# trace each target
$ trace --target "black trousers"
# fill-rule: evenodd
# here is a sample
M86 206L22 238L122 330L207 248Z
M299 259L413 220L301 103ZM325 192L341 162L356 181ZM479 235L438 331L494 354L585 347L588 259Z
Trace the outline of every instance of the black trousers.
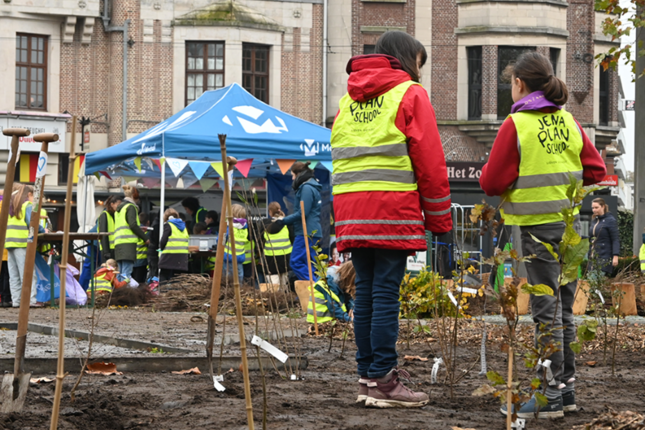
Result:
M11 303L12 301L10 288L9 275L9 271L7 261L2 261L2 270L0 276L0 301L3 303Z
M147 274L149 269L145 266L135 266L133 269L132 277L137 283L142 284L146 282Z

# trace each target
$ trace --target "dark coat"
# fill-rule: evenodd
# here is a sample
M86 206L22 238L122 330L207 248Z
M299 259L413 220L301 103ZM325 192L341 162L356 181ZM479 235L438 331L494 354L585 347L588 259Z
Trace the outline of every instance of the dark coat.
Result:
M165 269L177 271L188 271L189 254L162 254L159 260L158 267L161 269ZM163 227L163 235L160 244L160 248L161 250L165 249L168 240L172 233L170 225L166 222Z
M293 210L293 214L286 216L282 221L283 224L289 226L293 225L295 235L300 236L304 235L303 231L301 209L300 202L303 201L305 210L306 219L307 235L318 238L322 237L322 232L320 220L321 212L321 193L322 187L316 179L312 176L305 182L300 184L295 193L295 204ZM299 178L296 181L297 184Z
M100 239L103 250L101 256L104 264L108 259L114 258L114 249L110 247L109 241L109 237L105 236ZM112 217L112 221L114 221L114 215L105 210L99 215L98 224L98 232L104 233L108 232L108 217Z
M146 242L148 239L145 232L139 227L138 212L134 206L129 206L126 210L126 221L133 234ZM137 250L136 252L137 244L135 243L128 243L124 244L115 245L115 260L120 261L125 260L134 261L136 260ZM126 204L131 204L133 203L125 200L118 206L117 211L121 210Z
M591 243L592 253L589 260L597 259L598 264L602 265L601 269L606 273L610 273L614 270L611 262L614 256L620 255L620 246L618 224L616 219L612 213L607 213L592 220L590 225L589 234Z

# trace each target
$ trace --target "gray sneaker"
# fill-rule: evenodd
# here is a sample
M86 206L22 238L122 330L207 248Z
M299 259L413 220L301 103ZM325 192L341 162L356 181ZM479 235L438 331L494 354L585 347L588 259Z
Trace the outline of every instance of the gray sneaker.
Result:
M371 379L368 383L369 389L365 405L369 407L384 408L415 408L425 406L429 400L427 393L415 392L408 388L400 381L400 376L408 380L410 376L406 370L394 369L387 375L391 377L388 382L380 382L383 380L387 380L387 376L380 379Z
M539 409L539 412L537 418L541 419L554 418L560 418L564 417L563 404L562 396L555 400L550 400L546 407L540 407L537 403L535 395L533 395L529 401L521 405L517 415L518 418L526 419L530 419L534 418ZM507 410L506 405L503 405L500 410L502 414L507 415ZM514 405L512 409L514 412Z

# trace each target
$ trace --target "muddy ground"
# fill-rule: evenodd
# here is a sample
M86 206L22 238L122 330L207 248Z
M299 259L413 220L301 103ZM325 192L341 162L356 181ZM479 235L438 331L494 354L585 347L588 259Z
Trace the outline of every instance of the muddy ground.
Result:
M306 337L297 343L309 360L309 368L302 372L303 381L284 380L272 369L267 369L267 429L449 429L453 427L500 430L505 428L503 416L499 412L499 400L489 397L473 397L470 393L486 381L479 376L477 327L466 331L458 352L461 370L472 369L454 389L454 399L450 398L449 386L444 383L445 371L439 372L439 384L430 384L431 359L438 352L438 342L412 341L409 348L404 340L399 346L401 358L406 354L430 358L427 362L400 360L402 366L411 373L416 389L426 391L430 396L430 404L419 410L385 410L367 409L354 403L357 387L354 359L355 347L349 339L341 359L342 340L335 339L328 353L329 340ZM86 376L78 389L75 402L70 401L70 389L78 375L70 375L65 380L59 429L185 429L204 428L247 429L242 373L236 370L225 376L226 392L218 393L205 375L176 375L168 373L131 373L118 376ZM579 410L558 420L528 421L527 430L569 429L576 425L590 422L608 408L645 412L645 350L637 347L645 338L643 327L631 327L634 344L618 350L615 376L611 376L611 367L602 365L602 350L585 351L578 359L577 394ZM205 339L206 324L193 317L196 313L159 313L122 309L105 311L100 332L202 350L205 346L185 341ZM0 414L0 429L48 429L54 390L54 384L31 386L23 413ZM506 360L496 333L492 333L487 356L489 369L506 374ZM260 372L250 372L256 428L262 427L263 392ZM69 310L68 326L81 330L86 329L89 310ZM56 311L44 309L31 312L31 321L54 326L57 322ZM0 321L12 321L15 317L10 309L0 312ZM527 381L533 376L520 365L520 378ZM530 327L525 325L520 336L529 338ZM236 346L231 344L226 353L233 353ZM249 359L256 357L253 348ZM595 367L585 364L596 361ZM300 328L306 325L300 319ZM229 334L235 330L228 326Z

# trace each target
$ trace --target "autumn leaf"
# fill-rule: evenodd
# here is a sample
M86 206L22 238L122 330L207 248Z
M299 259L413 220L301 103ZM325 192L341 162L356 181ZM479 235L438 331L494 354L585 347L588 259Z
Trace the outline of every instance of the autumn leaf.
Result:
M410 356L406 355L405 357L404 355L404 360L410 361L414 361L416 360L424 362L428 361L428 358L418 356Z
M542 394L538 392L536 392L534 393L536 400L537 404L541 407L545 407L548 405L548 401L547 397Z
M524 292L528 294L532 294L536 296L545 296L543 295L553 296L554 294L553 289L545 284L541 284L535 285L525 284L521 287Z
M501 385L506 385L506 383L504 379L501 375L494 371L488 371L486 375L488 380L492 382L494 386Z
M472 396L478 396L478 397L492 394L496 392L496 390L491 386L487 384L485 384L478 388L474 391L472 392Z

